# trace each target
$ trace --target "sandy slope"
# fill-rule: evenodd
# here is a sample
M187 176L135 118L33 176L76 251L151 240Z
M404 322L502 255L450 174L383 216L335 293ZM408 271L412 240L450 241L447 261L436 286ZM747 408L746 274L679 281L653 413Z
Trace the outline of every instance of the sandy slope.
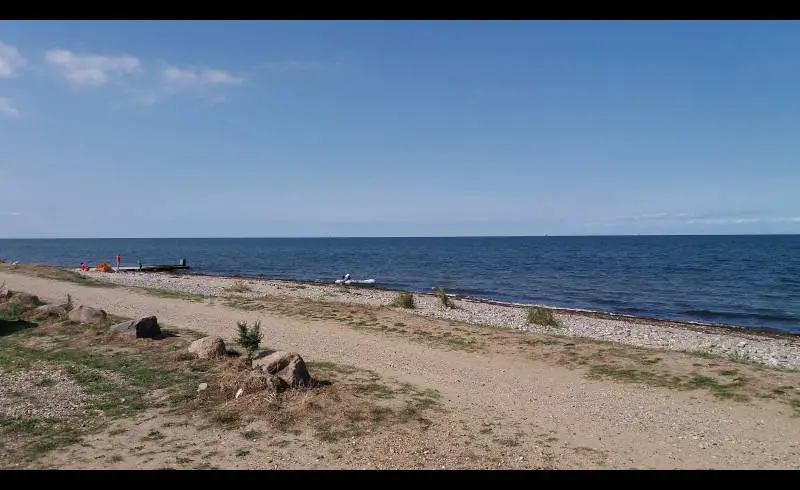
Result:
M68 291L76 303L101 307L110 313L132 317L153 313L164 324L189 328L228 338L237 319L261 319L266 346L299 351L306 359L349 364L442 392L453 425L457 416L468 432L494 422L513 432L521 442L499 450L499 466L612 467L680 468L729 467L767 468L774 467L800 467L800 419L784 406L768 399L742 403L716 399L702 391L682 391L588 379L581 372L521 356L450 351L368 331L352 329L336 321L308 321L261 312L245 312L222 306L155 297L119 288L111 289L95 288L13 274L0 274L10 289L36 293L44 299L61 300ZM430 439L438 446L434 454L461 454L443 437ZM435 455L419 456L425 467L439 467ZM536 440L549 433L549 445ZM327 461L331 467L342 466L344 462Z

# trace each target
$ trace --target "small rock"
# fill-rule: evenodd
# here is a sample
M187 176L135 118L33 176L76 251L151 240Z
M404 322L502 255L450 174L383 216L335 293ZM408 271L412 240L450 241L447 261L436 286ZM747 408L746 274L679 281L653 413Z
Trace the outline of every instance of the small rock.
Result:
M206 383L199 383L197 391L200 392L201 392L207 389L208 388L208 384Z
M244 389L242 388L241 388L236 392L235 397L235 399L237 399L244 393Z
M288 386L296 387L300 385L307 384L311 381L311 377L301 356L293 352L280 351L267 355L264 353L257 354L252 362L252 367L256 369L261 369L263 372L277 376L285 382Z
M136 338L160 338L162 334L156 318L155 316L151 316L147 317L144 317L137 320L130 320L114 325L109 329L112 331L134 336Z
M207 359L219 357L224 357L226 354L226 348L222 338L215 336L207 336L192 342L189 347L188 351L197 355L201 359Z
M69 312L68 319L74 322L84 324L97 324L101 323L107 319L107 313L103 310L81 305Z

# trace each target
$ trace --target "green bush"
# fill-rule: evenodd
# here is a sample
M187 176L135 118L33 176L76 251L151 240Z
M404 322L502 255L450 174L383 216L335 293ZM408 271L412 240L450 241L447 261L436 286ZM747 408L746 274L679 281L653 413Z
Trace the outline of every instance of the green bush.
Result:
M408 292L399 292L397 296L394 300L391 305L397 307L409 309L415 308L415 302L413 294Z
M561 324L555 317L552 310L538 306L528 307L527 314L527 323L545 326L560 327Z
M237 323L238 334L237 343L246 351L248 358L252 358L254 352L259 349L263 336L260 330L260 321L255 321L252 327L248 326L247 322L241 321Z

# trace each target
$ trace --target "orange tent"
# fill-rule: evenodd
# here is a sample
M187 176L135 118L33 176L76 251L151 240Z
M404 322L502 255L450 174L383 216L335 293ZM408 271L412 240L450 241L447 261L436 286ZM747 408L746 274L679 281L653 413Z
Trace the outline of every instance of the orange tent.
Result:
M95 271L102 272L110 272L113 270L111 266L106 262L101 262L100 264L96 266Z

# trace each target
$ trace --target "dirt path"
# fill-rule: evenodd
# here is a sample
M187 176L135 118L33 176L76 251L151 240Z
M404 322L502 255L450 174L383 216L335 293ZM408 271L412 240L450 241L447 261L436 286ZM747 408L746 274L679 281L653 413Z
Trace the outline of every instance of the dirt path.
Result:
M14 274L0 274L10 289L34 293L48 300L59 301L69 292L76 303L100 307L113 314L131 317L154 313L162 324L184 327L229 338L237 320L260 320L267 347L299 351L307 360L345 363L441 392L445 406L457 417L447 421L455 428L458 419L466 431L499 426L514 437L497 447L502 466L513 466L678 468L751 468L800 467L800 419L784 406L766 399L743 403L717 399L703 391L681 391L586 378L582 372L520 356L446 350L368 331L352 329L337 321L312 321L226 307L151 296L120 288L94 288Z

